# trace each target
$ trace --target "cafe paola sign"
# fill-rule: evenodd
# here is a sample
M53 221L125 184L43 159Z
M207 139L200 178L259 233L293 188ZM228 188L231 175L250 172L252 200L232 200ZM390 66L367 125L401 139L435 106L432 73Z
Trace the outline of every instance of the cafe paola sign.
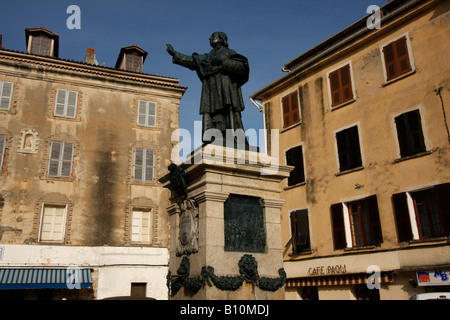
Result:
M334 265L324 266L310 267L307 272L308 276L316 276L331 275L344 274L347 272L346 269L347 268L345 264L341 265Z

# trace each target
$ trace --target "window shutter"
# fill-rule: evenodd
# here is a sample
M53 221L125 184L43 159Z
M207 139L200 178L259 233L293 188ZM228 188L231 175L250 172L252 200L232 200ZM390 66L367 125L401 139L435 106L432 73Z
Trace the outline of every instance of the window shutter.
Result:
M145 126L146 124L147 105L145 101L141 101L140 99L138 107L138 125L140 125Z
M443 235L448 236L450 235L450 183L446 183L435 186L436 193L437 197L438 206L440 214Z
M345 234L345 230L343 212L343 208L341 203L331 205L331 215L333 235L334 247L335 250L343 249L347 246Z
M153 181L154 175L154 154L153 150L146 150L146 154L145 159L146 157L145 170L145 181Z
M291 186L305 181L304 169L303 158L302 146L298 146L286 151L286 161L287 165L295 166L293 170L292 170L288 179L288 185Z
M340 69L341 86L342 102L346 102L352 99L353 97L351 82L350 67L350 65L346 65Z
M152 127L155 127L156 125L156 103L150 102L148 102L148 117L147 124Z
M6 136L2 135L0 135L0 173L2 170L4 157L6 145Z
M68 91L67 105L67 109L66 116L69 117L74 118L76 113L76 111L77 97L78 93L74 91Z
M143 166L144 150L142 149L136 149L135 152L135 163L134 174L135 180L139 181L143 181Z
M292 117L292 122L293 124L299 121L299 113L298 98L298 94L296 90L295 92L289 95L290 99L290 104L291 108L290 112Z
M66 97L66 90L57 90L57 94L55 110L55 115L62 116L64 116L65 105Z
M299 108L298 93L297 91L283 97L282 99L283 119L283 128L286 128L294 124L299 122L300 120Z
M406 36L392 42L384 47L383 50L386 72L388 81L407 73L412 70L409 55Z
M310 249L309 224L308 217L308 210L298 210L290 214L291 221L292 243L293 253L300 253L303 251Z
M289 96L286 96L282 98L283 110L284 124L284 128L288 127L291 125L290 110L289 102L290 102Z
M388 81L396 77L397 77L396 62L394 51L394 43L389 43L391 44L386 45L383 49L385 64L386 71L387 75L387 79Z
M411 147L411 152L415 154L416 153L424 152L426 150L425 147L424 140L421 123L421 119L419 110L415 110L407 113L405 119L407 122L407 126L409 130L409 143Z
M392 196L394 209L395 218L398 238L398 242L408 241L413 239L410 217L409 216L409 212L407 204L407 198L406 193L399 193Z
M378 245L382 243L383 241L381 225L380 220L376 194L372 196L367 199L368 203L369 217L369 226L370 230L366 230L372 235L371 239L372 243L367 243L370 245Z
M52 142L51 146L49 164L48 172L50 176L58 176L59 167L59 163L62 145L62 143L60 142Z
M402 38L396 41L395 44L397 56L397 65L398 75L401 75L411 71L411 67L410 63L408 50L407 45L407 41L406 37L402 37Z
M71 175L72 168L73 152L73 144L71 143L64 143L63 153L61 165L61 176L68 177Z
M342 103L340 92L339 72L339 70L337 70L329 74L332 102L332 106L336 106Z
M139 100L138 109L138 125L145 126L155 127L156 125L156 112L157 106L155 102Z
M13 87L13 83L0 81L0 109L3 110L9 110L12 97Z
M353 98L352 79L351 81L350 65L348 64L339 69L330 73L329 77L330 83L330 88L332 100L332 106L337 106L345 102L349 101Z

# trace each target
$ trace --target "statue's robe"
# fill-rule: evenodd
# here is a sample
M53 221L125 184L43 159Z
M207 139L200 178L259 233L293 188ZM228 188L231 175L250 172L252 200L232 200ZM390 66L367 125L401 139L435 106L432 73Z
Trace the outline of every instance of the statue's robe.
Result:
M210 128L219 129L224 135L226 129L243 129L241 114L245 107L242 96L241 86L247 82L249 78L249 67L247 58L226 47L221 47L212 49L209 53L203 54L199 54L195 53L190 56L176 52L172 62L196 71L202 83L202 90L200 108L200 112L203 116L203 133ZM213 62L215 61L221 61L221 63Z

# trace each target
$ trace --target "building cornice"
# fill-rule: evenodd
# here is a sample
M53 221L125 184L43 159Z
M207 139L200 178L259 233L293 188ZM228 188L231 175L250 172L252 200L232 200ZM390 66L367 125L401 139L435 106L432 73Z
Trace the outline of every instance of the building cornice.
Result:
M250 99L261 100L265 98L274 90L288 83L294 79L299 79L301 74L329 60L337 54L347 49L357 43L376 37L380 31L384 32L386 28L390 28L395 22L397 22L414 11L419 11L441 0L392 0L380 8L383 13L381 20L381 25L389 24L379 30L374 31L367 28L367 20L370 15L365 16L348 27L292 60L284 65L284 69L289 71L287 73L261 89L250 95Z
M91 76L102 78L113 78L120 81L131 82L142 84L146 84L159 87L169 88L184 92L187 88L179 85L179 79L141 73L136 73L118 69L88 64L80 62L48 57L39 56L10 50L0 49L0 60L12 61L16 63L28 63L71 72L77 72L87 74Z

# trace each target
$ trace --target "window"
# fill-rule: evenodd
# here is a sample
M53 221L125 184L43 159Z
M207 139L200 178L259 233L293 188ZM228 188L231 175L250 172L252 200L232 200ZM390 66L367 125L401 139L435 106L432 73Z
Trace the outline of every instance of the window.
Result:
M11 105L12 96L13 90L13 83L11 82L0 81L0 110L9 110Z
M415 110L400 115L395 118L395 121L400 150L401 157L405 157L421 153L426 151L423 133L422 131L421 118L419 110Z
M0 172L2 171L4 159L5 158L6 142L6 136L4 135L0 135Z
M412 61L412 57L410 57L408 46L408 39L406 35L382 47L386 77L386 81L389 81L408 73L413 70Z
M134 180L144 182L152 182L154 179L155 156L153 150L147 149L135 148L134 167Z
M77 101L78 93L79 92L59 89L57 90L54 114L56 116L71 118L75 118L77 106Z
M427 189L409 192L404 192L393 195L393 201L397 232L399 242L412 240L416 240L450 235L450 183L445 183Z
M286 164L290 166L294 166L293 172L292 170L288 179L288 186L292 186L300 183L305 182L304 165L303 161L303 157L302 146L298 146L286 151Z
M298 92L296 91L292 93L287 95L282 98L283 123L283 128L287 128L291 126L300 122L299 101L298 96Z
M310 242L309 229L309 225L308 210L298 210L290 213L291 226L292 238L292 251L295 255L295 253L309 252L311 249Z
M353 127L346 129L336 133L337 149L338 153L339 165L339 171L341 172L361 167L362 165L361 151L360 146L358 130L358 126L353 126Z
M70 177L72 172L73 154L73 143L61 142L53 141L51 144L49 159L48 170L48 176L59 177Z
M152 210L138 209L134 209L132 219L132 228L131 241L135 242L146 243L150 243L152 238Z
M64 240L65 226L66 215L67 207L63 205L59 206L49 205L43 205L42 215L41 220L41 229L39 241L48 241L61 242Z
M334 71L329 73L329 81L332 107L335 107L354 99L350 64L348 64Z
M335 250L342 249L349 247L358 247L376 245L380 245L383 241L377 201L376 195L370 197L355 201L333 204L331 207L331 215L334 246Z
M140 55L133 53L127 53L125 57L126 59L125 65L125 69L128 71L137 72L142 72L142 58Z
M131 283L131 289L130 296L133 297L146 297L146 288L147 284L145 283Z
M50 54L50 49L51 41L49 37L43 36L33 36L31 42L31 49L30 53L33 54L45 56L49 56Z
M138 125L152 127L156 127L156 112L157 106L155 102L154 102L139 100L138 105L138 114L137 121Z

